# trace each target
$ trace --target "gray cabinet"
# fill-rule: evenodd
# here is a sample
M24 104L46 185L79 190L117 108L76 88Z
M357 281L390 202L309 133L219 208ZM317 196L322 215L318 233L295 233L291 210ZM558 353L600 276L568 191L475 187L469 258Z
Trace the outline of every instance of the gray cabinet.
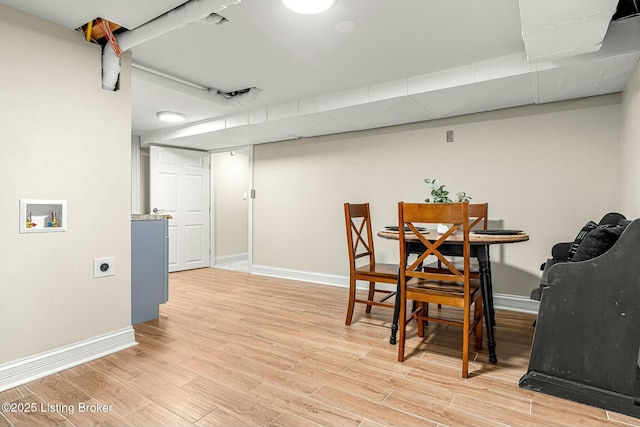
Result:
M168 301L168 222L166 218L154 220L132 220L131 231L131 254L132 258L131 269L131 320L134 324L158 318L159 314L159 305Z

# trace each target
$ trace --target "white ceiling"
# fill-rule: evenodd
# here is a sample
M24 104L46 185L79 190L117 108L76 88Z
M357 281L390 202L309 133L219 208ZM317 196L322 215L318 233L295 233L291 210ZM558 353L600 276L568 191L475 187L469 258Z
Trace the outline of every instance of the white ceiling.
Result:
M483 0L340 0L332 10L316 16L297 15L285 9L279 0L243 0L218 12L229 21L221 25L190 24L132 48L133 63L208 88L216 88L228 92L256 86L262 91L252 105L223 107L148 81L137 69L133 71L132 132L144 142L211 150L221 148L380 127L537 103L543 103L621 91L640 58L640 20L636 17L609 23L618 0ZM58 0L54 2L38 0L0 0L5 4L74 29L99 16L131 30L184 3L184 0ZM156 111L177 111L188 115L188 123L173 127L157 120ZM357 31L346 34L335 31L336 23L355 20Z

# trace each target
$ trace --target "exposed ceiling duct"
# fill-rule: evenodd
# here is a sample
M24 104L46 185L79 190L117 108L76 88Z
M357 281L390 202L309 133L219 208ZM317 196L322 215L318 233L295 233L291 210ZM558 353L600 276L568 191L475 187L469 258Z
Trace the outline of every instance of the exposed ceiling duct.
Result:
M561 2L554 0L519 0L522 29L522 35L528 60L532 62L555 60L571 57L576 55L598 51L606 34L612 16L616 11L618 0L569 0Z
M192 0L140 26L133 30L124 32L116 36L117 45L123 53L134 47L171 31L185 26L190 23L205 20L211 20L210 16L219 12L234 4L240 3L242 0ZM102 59L102 88L108 90L115 90L120 72L120 58L108 42L104 47Z
M376 13L361 7L361 2L346 2L329 14L308 18L292 15L272 1L245 1L213 14L207 9L205 20L217 25L222 14L231 21L221 27L202 28L203 19L131 48L134 65L143 64L152 72L175 82L133 70L132 103L132 134L139 136L142 144L154 143L202 149L209 149L355 131L482 112L521 105L538 104L622 91L640 56L640 19L637 8L638 0L619 0L612 22L609 14L617 3L609 0L501 0L494 2L470 2L463 0L436 2L369 0ZM60 0L55 7L39 0L0 0L0 4L5 4L77 30L99 16L123 27L110 26L115 38L130 30L133 34L151 20L185 4L188 0L144 0L136 1ZM255 58L260 58L260 88L265 90L253 104L225 108L200 100L214 94L219 102L249 101L250 96L243 93L255 77ZM188 112L189 122L171 125L158 123L156 114L160 110ZM346 16L358 23L358 32L350 36L334 31L334 23ZM400 16L385 35L376 30L387 16ZM105 45L99 27L90 34L99 44ZM575 45L598 51L579 54ZM584 33L568 31L573 25L582 26ZM560 56L541 61L539 54ZM207 71L215 73L215 81L205 78ZM181 53L178 59L167 56L173 52ZM385 61L381 62L379 52L385 52ZM468 30L475 43L470 45ZM597 25L584 25L596 19ZM275 21L279 31L272 31Z
M227 113L221 116L140 134L141 145L160 144L206 150L252 144L256 144L379 128L396 125L452 117L525 105L541 104L620 92L636 68L640 57L640 20L626 19L611 24L600 50L581 56L554 61L530 63L523 52L469 64L464 66L362 87L279 104L269 104Z
M135 64L134 63L132 73L135 79L139 80L195 98L205 101L214 103L218 105L227 107L240 106L251 104L256 100L261 90L254 87L245 89L231 93L226 93L215 88L207 88L199 86L189 82L182 81L174 77L163 74Z

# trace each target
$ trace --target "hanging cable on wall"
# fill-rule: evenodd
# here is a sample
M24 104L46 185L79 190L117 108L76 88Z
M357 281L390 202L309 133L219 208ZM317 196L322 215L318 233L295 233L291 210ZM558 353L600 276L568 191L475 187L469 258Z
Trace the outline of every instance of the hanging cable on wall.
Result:
M107 41L114 51L118 58L121 58L122 52L112 31L109 25L109 21L104 19L100 19L100 24L104 32L105 37Z

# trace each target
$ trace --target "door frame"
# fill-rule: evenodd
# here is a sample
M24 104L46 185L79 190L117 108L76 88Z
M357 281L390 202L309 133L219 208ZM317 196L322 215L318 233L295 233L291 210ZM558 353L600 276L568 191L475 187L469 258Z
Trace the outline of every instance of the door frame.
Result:
M216 252L215 243L215 218L216 210L214 194L215 188L214 178L215 172L213 169L213 154L226 153L233 151L242 151L248 153L248 187L247 191L248 195L247 202L248 213L247 228L247 232L248 240L247 244L248 272L251 273L253 264L253 201L255 197L254 182L254 145L251 144L210 150L211 159L210 163L211 167L210 198L210 253L210 267L215 266L215 256Z

